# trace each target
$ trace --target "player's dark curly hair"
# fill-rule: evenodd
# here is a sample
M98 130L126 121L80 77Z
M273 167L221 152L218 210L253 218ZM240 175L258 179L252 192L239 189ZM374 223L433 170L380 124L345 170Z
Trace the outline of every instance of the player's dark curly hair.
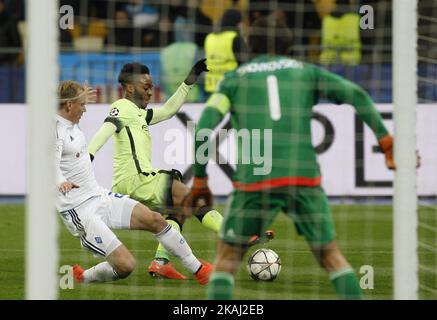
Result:
M285 24L285 23L278 19L273 15L257 18L249 28L248 45L253 55L264 54L268 54L287 55L291 53L292 47L292 33Z
M126 84L132 82L132 80L133 76L138 75L145 74L149 74L150 72L148 67L140 63L136 62L132 63L128 63L123 66L121 71L120 72L118 77L118 81L122 86L124 88Z

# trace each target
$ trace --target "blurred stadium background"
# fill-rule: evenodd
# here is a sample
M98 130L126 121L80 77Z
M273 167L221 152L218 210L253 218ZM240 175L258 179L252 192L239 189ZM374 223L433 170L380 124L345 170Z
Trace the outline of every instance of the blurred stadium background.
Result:
M113 76L126 61L131 61L132 57L139 58L149 66L157 84L155 98L158 103L164 99L160 69L162 65L160 53L166 47L176 42L188 41L195 44L201 56L206 35L217 29L224 11L232 7L242 11L244 25L248 25L253 17L275 11L293 31L294 43L294 57L319 64L321 50L323 17L338 13L334 11L336 0L293 1L169 0L162 1L144 0L94 0L90 1L68 0L60 2L60 6L69 5L75 10L74 29L60 30L60 51L61 78L81 80L87 77L100 90L100 102L111 102L120 92ZM348 6L347 10L357 13L360 6L369 5L374 8L375 20L375 29L360 30L361 58L348 66L330 61L328 68L358 83L371 93L376 102L392 102L391 71L391 11L392 1L378 1L351 1L356 3L355 8ZM1 0L0 5L2 27L0 37L0 76L1 82L0 103L21 103L25 101L24 49L26 45L26 25L24 0ZM419 97L425 101L435 101L437 95L435 83L437 51L435 41L436 27L435 23L436 9L433 0L422 0L418 3L420 16L418 30L420 35L419 50L419 75L429 80L419 82ZM348 1L340 1L340 9L347 5ZM201 95L194 100L203 102Z
M240 30L242 37L256 16L272 14L285 21L293 33L293 57L323 66L355 82L367 90L386 116L387 123L391 123L392 85L392 1L326 0L281 1L219 0L64 0L58 6L68 5L74 9L74 25L72 29L60 29L59 79L87 80L98 89L98 103L85 114L83 126L89 139L97 129L109 103L121 97L121 90L115 79L123 64L135 60L148 65L155 83L154 103L162 103L183 79L195 58L204 56L204 40L209 33L219 30L223 14L228 9L237 9L243 18ZM362 265L374 267L374 287L364 291L366 299L393 299L392 224L392 174L383 171L382 155L373 155L375 142L370 138L364 141L367 133L357 124L345 131L339 150L353 159L338 180L334 175L343 168L334 161L344 154L328 153L331 130L326 132L319 143L322 166L328 177L325 187L334 205L334 212L340 245L358 274ZM0 299L24 299L24 251L25 136L26 67L27 25L24 0L0 0L0 108L3 116L0 120L2 154L0 188ZM432 0L420 0L418 4L418 131L418 147L422 154L424 171L419 171L418 185L419 207L419 299L437 299L437 130L437 103L437 3ZM331 299L335 297L325 276L313 260L303 240L297 237L293 225L283 217L274 226L279 238L267 246L278 252L283 262L283 271L274 283L256 283L249 278L243 266L237 279L236 299ZM132 299L204 299L205 289L199 288L193 280L182 282L152 279L147 274L146 267L156 248L151 236L133 232L119 232L120 237L143 263L129 279L113 284L94 286L76 286L74 290L60 290L59 297L67 299L123 298ZM370 5L374 12L374 29L360 29L359 24L351 24L353 37L348 38L353 48L352 58L346 59L341 55L342 45L337 44L334 54L327 52L327 44L331 40L328 20L350 14L360 17L359 7ZM60 266L79 262L85 265L93 265L93 256L80 249L79 244L60 225ZM198 228L198 224L189 222L183 231L200 257L213 260L216 236ZM96 163L98 181L109 188L112 174L109 146L100 162ZM199 113L208 95L202 82L190 97L188 106L182 110L190 115L189 107L196 109L193 119ZM216 190L217 200L223 210L230 184L226 174L216 169L217 178L225 186ZM334 119L321 108L317 111L326 116L318 124L334 125L334 130L341 132L343 118ZM162 163L162 153L158 147L154 152L154 161ZM375 169L365 163L378 163L379 169ZM180 118L171 125L182 125ZM354 116L347 118L354 125ZM180 167L186 171L187 164Z

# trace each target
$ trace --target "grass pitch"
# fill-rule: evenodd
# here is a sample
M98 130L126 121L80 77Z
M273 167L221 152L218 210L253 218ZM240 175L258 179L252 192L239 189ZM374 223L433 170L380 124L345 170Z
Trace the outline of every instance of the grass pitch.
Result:
M257 282L252 280L246 270L246 257L236 278L235 299L337 299L327 276L317 265L303 238L298 236L292 223L286 216L280 214L272 226L276 233L276 239L269 244L256 246L250 249L249 254L260 247L267 247L277 252L282 260L282 270L275 282ZM365 299L392 299L392 214L390 206L356 205L338 205L332 207L336 224L338 244L360 278L366 274L360 274L360 266L371 266L373 270L373 289L364 290ZM75 284L74 289L59 290L59 299L206 299L206 287L198 285L194 279L182 281L151 278L146 271L156 249L156 241L150 233L137 231L115 231L120 239L133 253L137 259L137 268L129 278L112 283L102 284ZM24 230L25 226L24 213L25 205L0 205L0 299L24 299ZM437 254L436 219L437 211L435 207L421 207L420 211L419 237L420 235L420 299L437 299ZM201 226L197 219L189 219L184 227L183 233L198 257L214 262L217 235ZM71 236L59 219L61 255L59 265L71 265L78 263L87 268L101 261L80 247L79 240ZM174 261L179 270L188 275L181 265ZM363 282L372 285L363 278Z

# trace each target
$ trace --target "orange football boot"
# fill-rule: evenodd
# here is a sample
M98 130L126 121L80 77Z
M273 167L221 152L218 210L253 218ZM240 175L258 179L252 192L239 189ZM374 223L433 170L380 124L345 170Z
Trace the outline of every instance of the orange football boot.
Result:
M153 260L150 265L148 269L149 274L153 277L161 277L165 278L181 280L188 279L188 278L180 273L176 270L171 262L168 262L164 264L160 264L157 260Z
M195 275L196 280L202 285L206 285L208 283L209 279L210 276L213 271L214 267L213 265L205 261L201 260L198 260L202 262L202 267L197 272Z
M79 265L77 264L73 266L73 273L74 279L78 282L83 282L83 277L84 269Z

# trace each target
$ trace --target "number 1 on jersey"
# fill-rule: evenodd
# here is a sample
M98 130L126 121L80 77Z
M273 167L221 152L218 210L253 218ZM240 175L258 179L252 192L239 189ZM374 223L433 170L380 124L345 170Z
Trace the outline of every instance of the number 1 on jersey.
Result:
M269 107L271 118L276 121L280 119L281 117L281 113L279 96L278 83L277 77L273 75L269 75L267 78L267 87L269 103Z

